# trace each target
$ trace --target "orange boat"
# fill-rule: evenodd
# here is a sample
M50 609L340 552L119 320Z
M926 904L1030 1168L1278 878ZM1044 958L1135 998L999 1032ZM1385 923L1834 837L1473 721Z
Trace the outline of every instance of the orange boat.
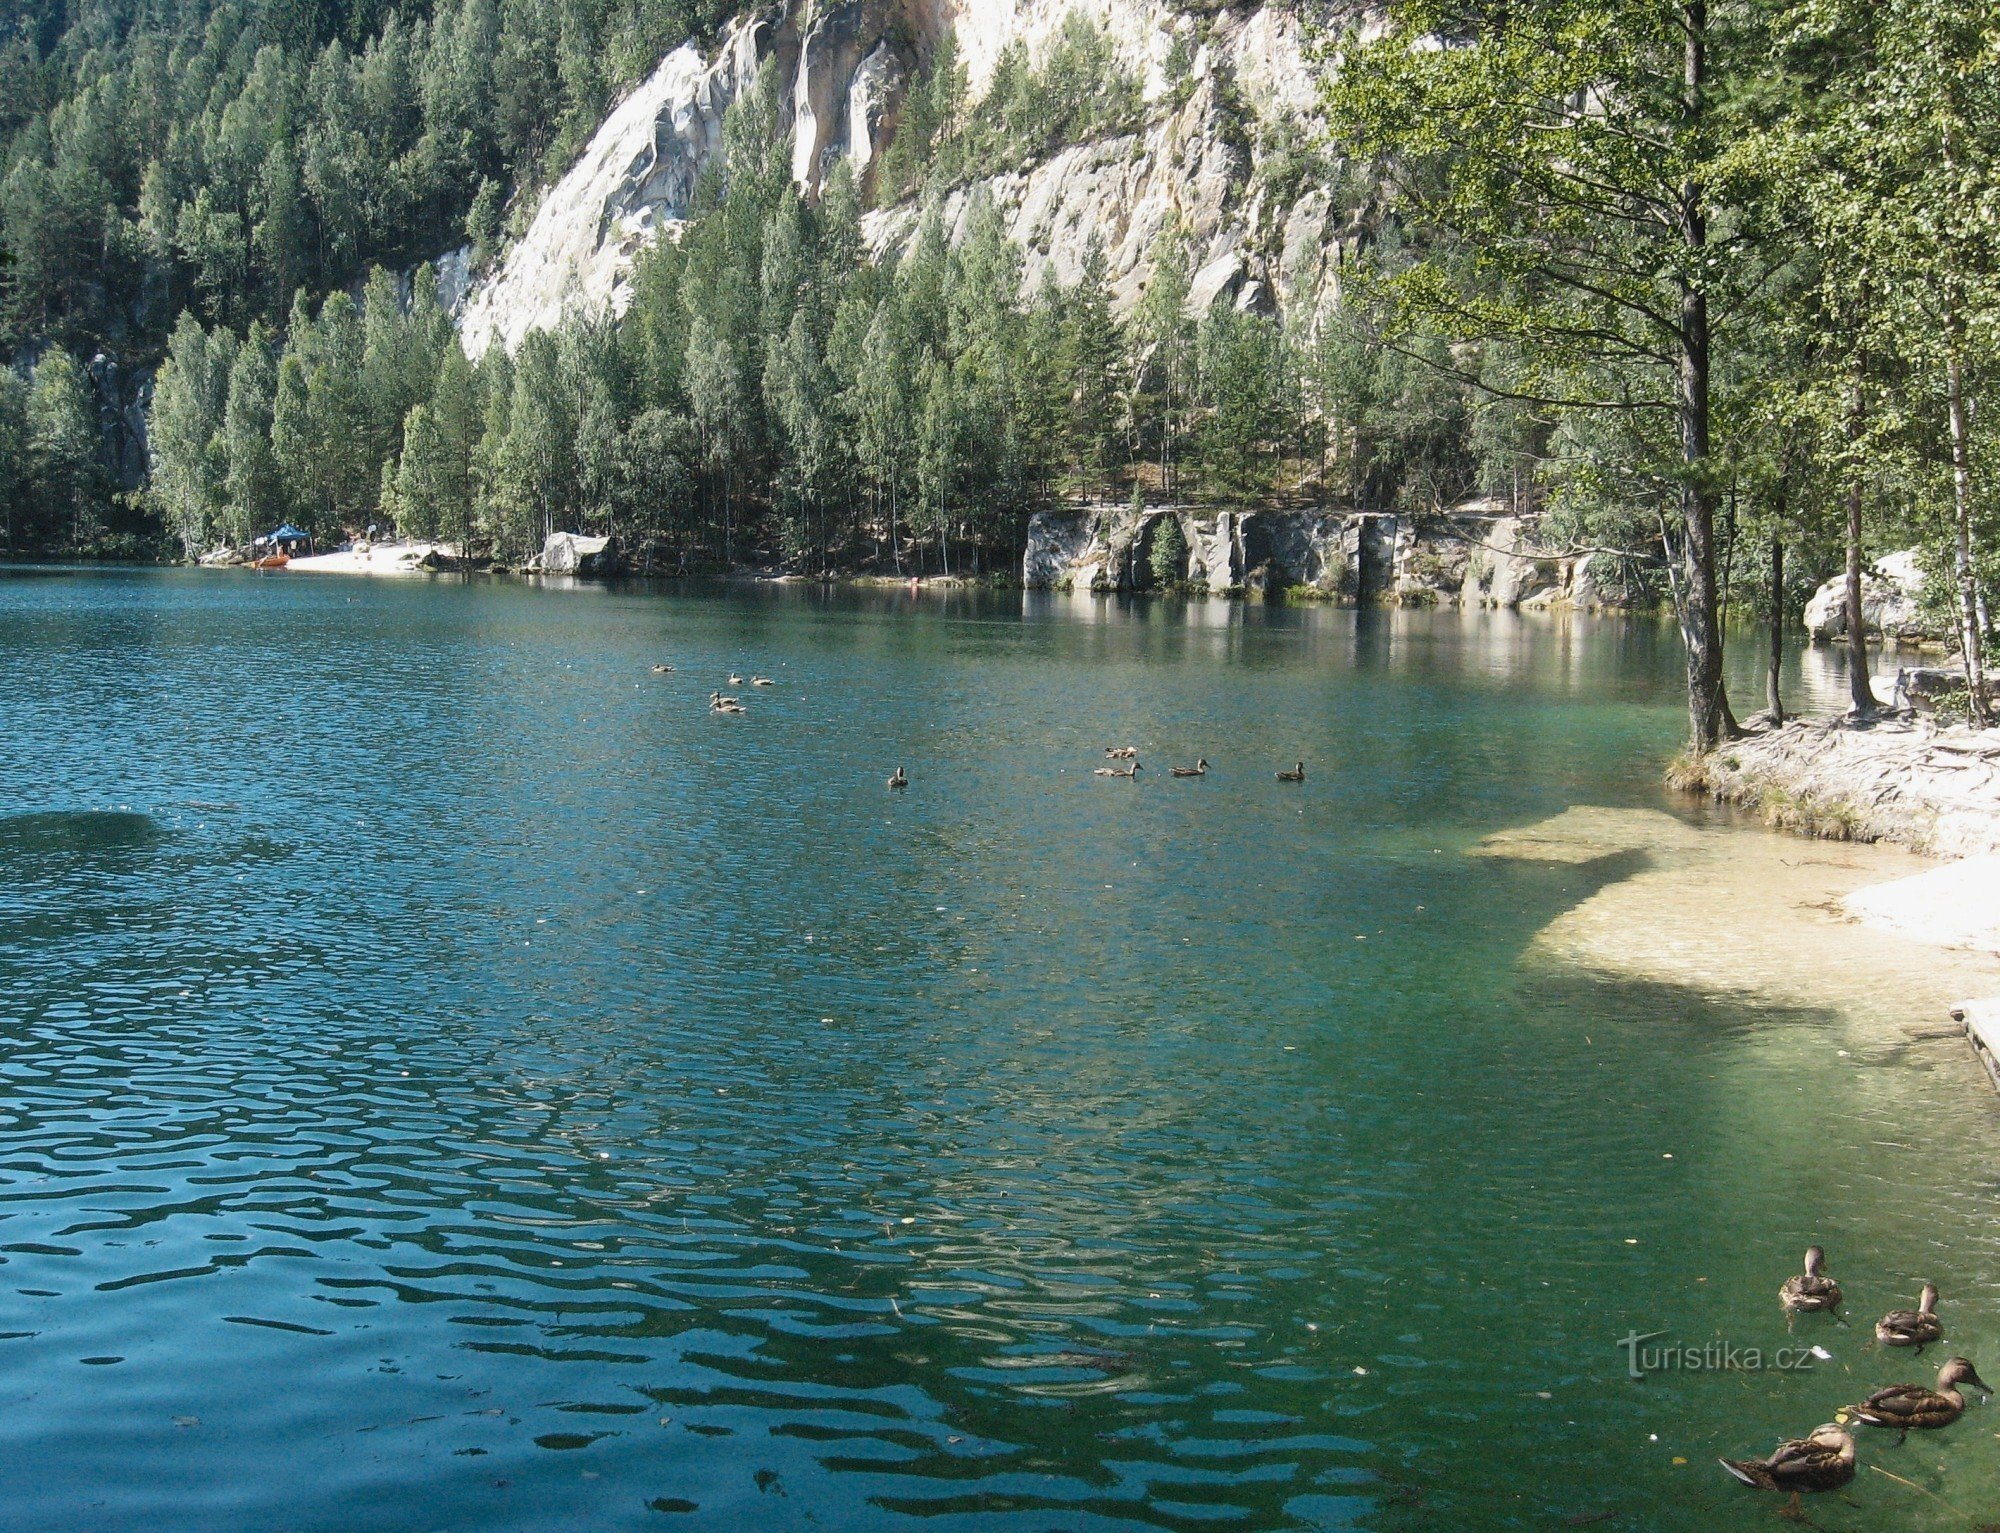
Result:
M254 561L253 568L261 570L278 570L286 568L290 562L289 555L283 552L278 552L266 555Z

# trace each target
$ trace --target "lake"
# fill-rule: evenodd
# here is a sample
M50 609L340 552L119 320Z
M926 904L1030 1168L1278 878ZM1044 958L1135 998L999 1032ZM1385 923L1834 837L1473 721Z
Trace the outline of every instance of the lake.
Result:
M1684 725L1677 635L1662 621L771 587L676 591L104 569L0 576L0 1527L51 1530L1518 1528L1763 1528L1779 1503L1727 1481L1714 1457L1764 1452L1885 1381L1931 1377L1940 1359L1875 1353L1868 1322L1937 1281L1951 1341L2000 1380L2000 1108L1961 1039L1732 991L1642 982L1551 960L1535 935L1644 856L1566 865L1472 855L1482 838L1584 805L1652 811L1761 844L1657 786ZM1948 1432L1863 1442L1860 1478L1811 1508L1824 1527L1963 1528L2000 1501L1999 1418L1978 1407ZM1821 1350L1809 1368L1627 1374L1624 1336ZM1851 1326L1782 1320L1774 1291L1815 1239L1850 1292ZM1832 658L1793 657L1796 700L1844 698ZM1756 706L1759 644L1745 635L1732 662L1739 708ZM1135 782L1096 778L1104 746L1134 744L1146 768ZM709 716L715 687L743 695L744 717Z

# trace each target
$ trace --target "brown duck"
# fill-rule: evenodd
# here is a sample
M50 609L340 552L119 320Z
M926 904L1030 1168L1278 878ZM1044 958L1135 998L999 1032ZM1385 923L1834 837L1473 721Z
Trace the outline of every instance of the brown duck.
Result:
M1962 1414L1966 1403L1958 1385L1967 1383L1991 1395L1992 1391L1978 1376L1972 1362L1958 1356L1946 1361L1938 1376L1935 1390L1914 1384L1897 1384L1878 1390L1850 1410L1851 1416L1867 1425L1904 1432L1940 1428L1954 1423Z
M1196 764L1192 767L1184 767L1176 766L1170 767L1170 775L1179 778L1204 777L1209 766L1205 758L1198 758Z
M1942 1323L1935 1311L1940 1296L1934 1284L1927 1282L1922 1287L1919 1307L1914 1310L1892 1310L1876 1322L1875 1331L1878 1342L1886 1346L1914 1346L1920 1355L1923 1348L1942 1339Z
M1856 1448L1851 1434L1835 1422L1816 1427L1807 1437L1780 1442L1773 1453L1763 1460L1719 1460L1723 1468L1743 1484L1759 1489L1798 1492L1815 1492L1836 1489L1854 1480L1856 1469Z
M1804 1273L1788 1278L1778 1293L1785 1310L1793 1312L1830 1311L1838 1310L1843 1294L1837 1282L1824 1275L1825 1255L1821 1247L1813 1245L1804 1253Z

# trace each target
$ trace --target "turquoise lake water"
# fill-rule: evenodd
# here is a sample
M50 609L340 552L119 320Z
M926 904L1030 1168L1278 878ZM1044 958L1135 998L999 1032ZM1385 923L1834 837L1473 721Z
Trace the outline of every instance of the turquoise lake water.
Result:
M1832 1014L1592 977L1529 953L1534 933L1629 865L1550 866L1466 855L1480 837L1585 803L1689 811L1656 785L1684 721L1670 624L1225 604L771 589L685 592L113 570L0 575L0 1527L24 1530L1766 1528L1778 1503L1726 1481L1714 1456L1765 1451L1878 1384L1936 1367L1870 1351L1867 1320L1937 1280L1952 1343L2000 1379L2000 1107L1959 1039L1868 1040ZM2000 1410L1976 1407L1949 1432L1864 1447L1860 1479L1811 1511L1825 1528L1966 1528L2000 1515ZM1827 1349L1813 1370L1626 1375L1621 1335ZM1774 1290L1815 1238L1851 1292L1855 1325L1784 1328ZM775 677L731 720L704 707L732 671ZM1094 778L1102 746L1133 743L1147 768L1136 783ZM1794 661L1800 697L1841 698L1839 674Z

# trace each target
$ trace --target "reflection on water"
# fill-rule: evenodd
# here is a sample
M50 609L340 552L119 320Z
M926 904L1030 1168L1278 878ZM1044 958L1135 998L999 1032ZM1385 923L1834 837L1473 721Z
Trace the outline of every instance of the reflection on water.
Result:
M1661 810L1656 765L1680 728L1672 628L1648 623L1077 599L630 591L97 572L0 585L0 1029L8 1087L0 1129L0 1524L64 1528L1164 1527L1540 1526L1610 1513L1619 1527L1750 1527L1769 1513L1710 1463L1812 1425L1888 1369L1856 1328L1817 1333L1834 1359L1806 1376L1622 1377L1628 1329L1775 1344L1775 1284L1816 1237L1864 1309L1940 1283L1954 1347L1999 1355L2000 1254L1985 1217L2000 1134L1962 1042L1901 1025L1870 1035L1810 999L1701 992L1563 963L1537 935L1643 869L1644 854L1568 863L1473 856L1480 838L1588 803ZM1940 1527L2000 1489L1975 1421L1891 1466L1942 1501L1865 1472L1852 1494L1877 1525ZM703 700L732 671L774 675L740 719L710 718ZM1102 745L1134 743L1151 770L1133 784L1092 778ZM1163 767L1202 754L1210 776L1172 783Z

